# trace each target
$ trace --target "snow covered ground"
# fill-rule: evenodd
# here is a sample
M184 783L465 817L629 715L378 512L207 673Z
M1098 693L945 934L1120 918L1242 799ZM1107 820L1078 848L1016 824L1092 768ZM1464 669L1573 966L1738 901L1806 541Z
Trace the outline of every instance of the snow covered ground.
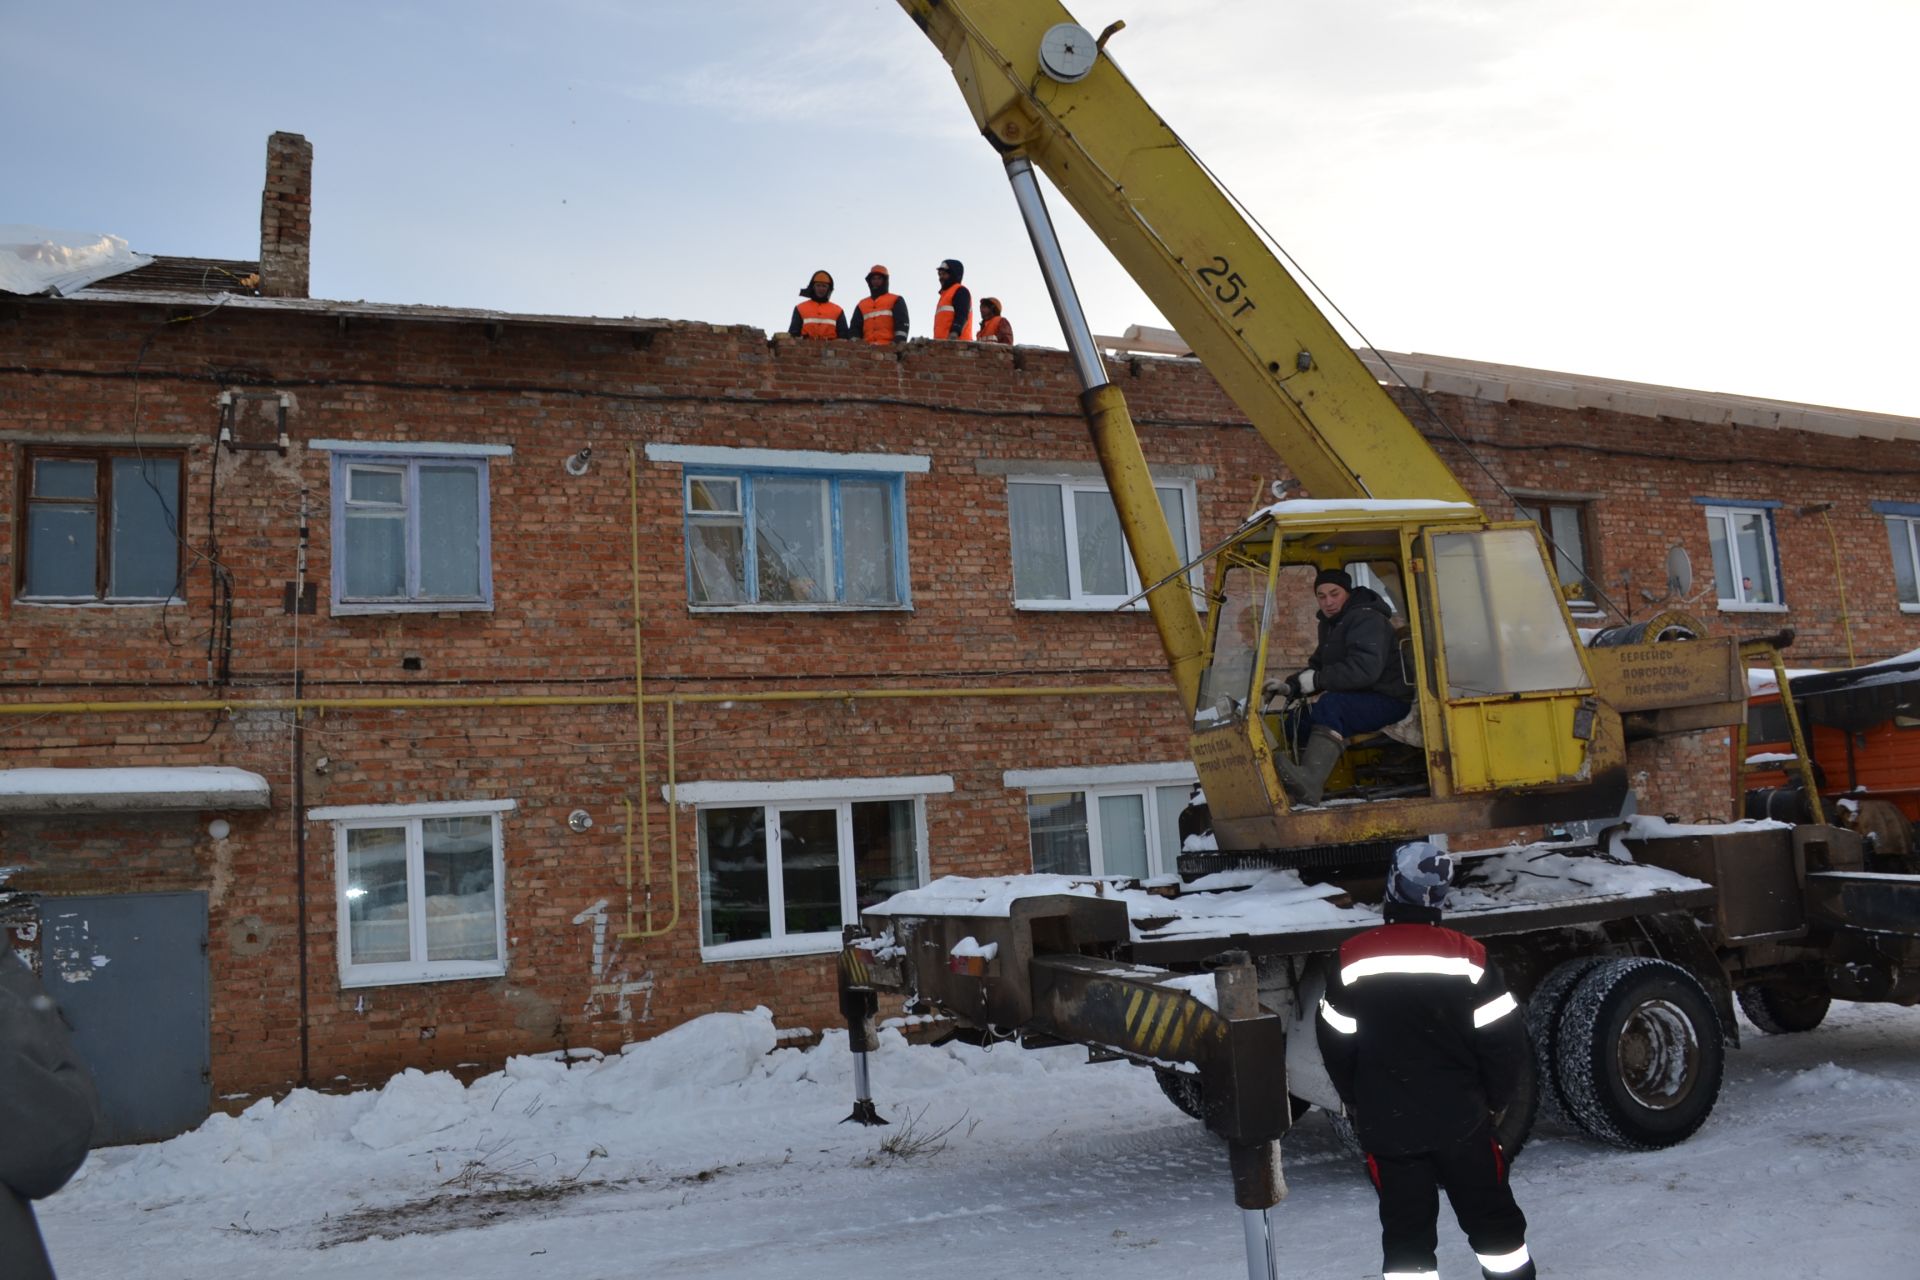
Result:
M1244 1276L1242 1238L1220 1144L1163 1099L1149 1073L1120 1062L1088 1065L1081 1051L910 1047L891 1035L872 1063L875 1095L891 1129L836 1124L852 1102L851 1060L838 1033L815 1050L778 1049L764 1014L709 1016L609 1060L573 1066L525 1058L465 1089L450 1077L407 1073L379 1092L339 1098L300 1093L159 1145L96 1152L76 1183L42 1206L42 1221L63 1280L226 1276L606 1280L616 1277L1055 1277L1071 1280ZM1920 1010L1837 1004L1826 1025L1809 1034L1769 1038L1746 1026L1716 1112L1696 1138L1664 1153L1621 1153L1543 1126L1513 1172L1543 1274L1558 1280L1750 1280L1920 1276ZM1275 1211L1283 1276L1351 1280L1378 1274L1372 1192L1315 1112L1284 1143L1291 1197ZM1457 1229L1442 1233L1443 1276L1478 1274Z

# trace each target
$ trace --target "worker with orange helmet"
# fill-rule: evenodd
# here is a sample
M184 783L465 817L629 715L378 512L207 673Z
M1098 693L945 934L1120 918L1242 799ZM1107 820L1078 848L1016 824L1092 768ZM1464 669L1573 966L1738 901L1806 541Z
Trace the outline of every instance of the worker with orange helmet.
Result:
M1014 335L1010 324L1003 316L1000 300L994 297L986 297L981 300L980 309L982 319L978 340L1009 345L1014 345Z
M958 260L950 258L942 261L937 268L937 277L941 288L933 322L933 338L938 339L972 340L973 336L972 303L970 292L962 282L964 275L964 265Z
M834 287L833 277L823 269L814 272L807 287L800 291L802 301L793 309L787 333L795 337L824 340L843 339L849 337L849 328L842 307L829 301Z
M909 329L908 309L904 298L890 291L890 273L884 265L874 264L865 278L871 295L858 301L854 309L853 336L872 344L885 346L907 340Z

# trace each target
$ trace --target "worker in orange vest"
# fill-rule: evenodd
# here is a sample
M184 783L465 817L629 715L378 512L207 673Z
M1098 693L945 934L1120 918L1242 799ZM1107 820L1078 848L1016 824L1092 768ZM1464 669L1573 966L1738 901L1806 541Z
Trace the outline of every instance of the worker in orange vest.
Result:
M933 338L938 339L972 340L973 335L971 292L961 283L964 275L964 265L958 259L942 260L936 270L941 289L933 322Z
M909 328L908 309L904 298L890 291L890 273L884 265L875 264L865 278L871 294L856 304L852 336L864 339L868 344L883 345L906 341Z
M981 300L980 309L982 320L979 333L980 341L1014 345L1014 336L1010 323L1003 317L1001 303L996 297L986 297Z
M842 308L829 300L834 288L833 279L827 271L819 270L813 274L807 287L799 293L803 301L794 307L787 332L792 336L809 339L833 340L849 338L849 327Z

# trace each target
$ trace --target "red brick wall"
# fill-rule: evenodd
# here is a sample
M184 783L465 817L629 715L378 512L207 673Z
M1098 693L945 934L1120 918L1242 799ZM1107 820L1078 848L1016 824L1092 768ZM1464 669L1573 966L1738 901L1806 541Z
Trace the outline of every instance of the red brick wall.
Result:
M1179 760L1186 747L1150 621L1144 614L1024 613L1011 608L1005 466L1093 461L1064 354L990 347L810 345L691 323L646 328L330 316L232 305L180 324L169 306L15 300L0 304L0 651L6 701L255 699L308 697L628 696L635 664L627 448L638 450L639 625L649 694L1133 683L1143 694L680 705L672 749L682 782L950 773L955 790L926 802L933 874L1026 870L1025 797L1002 786L1003 770ZM305 823L310 1077L373 1080L403 1065L493 1064L508 1053L589 1044L608 1049L711 1009L771 1005L783 1026L832 1025L831 957L701 963L691 811L678 821L681 919L661 937L617 942L627 899L624 802L640 796L633 712L618 705L379 709L338 706L305 717L299 763L302 806L514 799L506 817L508 973L500 979L345 989L338 982L332 824ZM0 764L231 764L262 773L273 788L271 812L233 814L227 839L210 838L206 818L52 819L7 825L0 863L22 867L13 887L58 892L197 886L210 894L216 1094L277 1089L299 1074L297 863L289 711L167 711L0 718ZM1920 644L1915 623L1894 609L1885 540L1868 500L1899 496L1920 466L1920 448L1437 399L1508 485L1603 495L1593 507L1603 579L1629 572L1636 615L1674 540L1710 566L1697 496L1834 499L1860 653L1889 654ZM692 614L686 606L678 468L645 461L647 442L923 454L932 468L906 478L912 612ZM316 438L511 443L491 465L494 611L331 617L328 457L304 446ZM186 450L189 563L184 606L56 608L15 601L21 444L54 439L133 440ZM1116 364L1152 463L1196 469L1203 542L1225 536L1280 465L1195 363ZM1841 645L1824 528L1782 512L1778 525L1799 661L1829 657ZM291 453L215 453L219 392L240 384L288 394ZM666 713L647 709L656 918L667 917ZM1706 817L1726 764L1710 788L1693 761L1650 767L1645 809ZM234 591L229 682L209 684L209 640L222 641L206 541L212 535ZM295 577L303 490L320 611L295 619L282 610L282 587ZM597 972L588 909L605 898L610 926ZM1441 450L1478 497L1492 486L1448 443ZM571 477L561 463L585 444L595 451L588 474ZM626 1004L594 988L649 981ZM585 835L565 825L575 807L596 818Z

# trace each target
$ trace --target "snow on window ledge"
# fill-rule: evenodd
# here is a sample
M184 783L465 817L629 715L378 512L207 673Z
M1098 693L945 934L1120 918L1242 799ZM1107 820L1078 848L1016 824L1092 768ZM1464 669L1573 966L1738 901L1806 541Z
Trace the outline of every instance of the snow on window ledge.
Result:
M837 932L810 934L701 946L701 960L706 963L834 953L841 948L841 934Z

